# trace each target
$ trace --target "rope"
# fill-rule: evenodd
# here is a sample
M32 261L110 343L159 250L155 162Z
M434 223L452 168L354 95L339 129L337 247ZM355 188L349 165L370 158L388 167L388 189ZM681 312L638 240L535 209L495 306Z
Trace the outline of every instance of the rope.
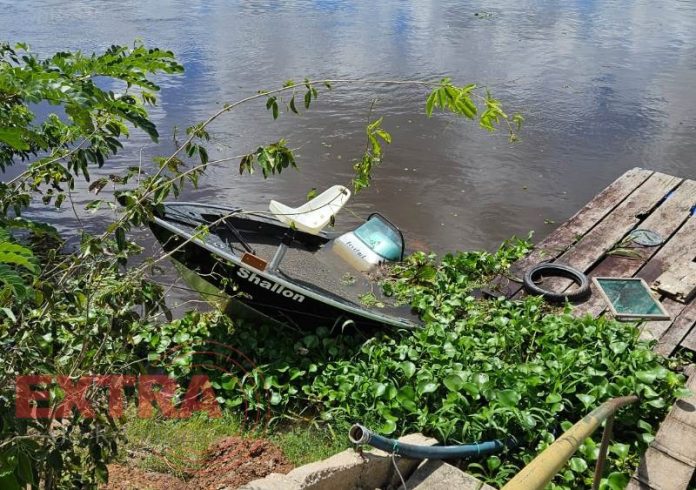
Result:
M395 469L395 470L399 477L401 481L404 490L407 490L407 488L405 480L398 467L395 460L395 453L392 453L391 456L392 463ZM398 444L393 445L396 447L397 445Z

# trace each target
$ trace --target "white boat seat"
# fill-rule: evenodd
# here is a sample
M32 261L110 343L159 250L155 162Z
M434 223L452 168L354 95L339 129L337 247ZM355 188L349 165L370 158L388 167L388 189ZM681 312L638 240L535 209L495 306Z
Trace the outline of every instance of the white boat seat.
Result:
M299 230L310 233L315 234L319 233L331 220L332 216L336 215L347 202L351 195L350 190L342 185L334 185L306 203L296 208L292 208L274 200L270 200L269 209L277 219L291 226L295 226Z

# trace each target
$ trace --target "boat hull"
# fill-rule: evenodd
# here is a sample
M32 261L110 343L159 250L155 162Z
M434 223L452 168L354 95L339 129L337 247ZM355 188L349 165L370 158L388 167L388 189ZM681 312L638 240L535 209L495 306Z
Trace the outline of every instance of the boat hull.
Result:
M412 320L385 315L362 308L326 291L319 291L281 275L255 269L241 262L239 257L213 250L204 242L186 235L164 220L157 219L150 223L152 231L165 250L173 259L207 283L208 295L211 287L250 308L262 315L300 329L308 329L320 326L344 329L352 325L362 329L372 329L387 326L410 329L419 326ZM205 291L199 291L205 296Z

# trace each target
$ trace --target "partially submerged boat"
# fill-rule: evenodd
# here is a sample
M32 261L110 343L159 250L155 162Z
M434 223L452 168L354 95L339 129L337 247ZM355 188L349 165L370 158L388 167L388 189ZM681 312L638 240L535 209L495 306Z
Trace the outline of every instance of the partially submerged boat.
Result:
M378 281L380 272L385 263L403 260L405 244L401 231L380 214L374 213L356 229L343 233L326 233L324 229L348 200L351 191L342 186L335 186L298 208L292 208L271 200L269 213L246 212L239 208L209 204L167 202L150 224L153 233L171 257L186 282L204 295L207 299L230 298L237 311L250 309L271 319L300 328L321 326L345 328L350 325L365 328L384 326L411 329L420 326L419 318L405 305L395 305L393 299L384 297Z

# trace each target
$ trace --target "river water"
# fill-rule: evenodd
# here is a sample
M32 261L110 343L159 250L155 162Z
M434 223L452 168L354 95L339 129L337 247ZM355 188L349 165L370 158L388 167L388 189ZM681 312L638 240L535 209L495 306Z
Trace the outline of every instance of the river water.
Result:
M142 135L134 135L111 165L124 168L168 151L173 127L183 128L208 116L224 103L303 77L437 80L448 75L458 84L476 82L488 86L510 112L521 112L527 120L519 143L509 144L504 131L491 135L470 122L443 116L424 117L424 90L411 87L337 87L330 94L322 92L311 112L274 121L260 100L221 119L211 129L214 139L211 157L242 154L282 136L298 149L300 171L265 181L259 176L239 176L237 163L210 169L198 190L187 191L185 198L264 209L271 198L299 205L310 188L350 183L352 162L365 146L364 125L373 99L378 99L372 114L384 116L384 126L394 137L370 189L355 196L337 222L345 227L377 209L397 223L417 245L440 252L454 249L491 248L509 236L535 230L540 239L624 171L636 165L696 179L696 1L510 1L484 2L455 0L423 1L384 0L377 2L342 0L264 1L180 0L173 1L25 0L0 3L0 39L28 42L40 54L79 49L89 52L140 38L147 44L173 50L186 68L185 75L161 78L160 104L151 112L163 138L157 146ZM98 230L106 216L91 217L80 209L91 197L82 188L75 197L84 225ZM64 231L80 226L69 208L47 214Z

